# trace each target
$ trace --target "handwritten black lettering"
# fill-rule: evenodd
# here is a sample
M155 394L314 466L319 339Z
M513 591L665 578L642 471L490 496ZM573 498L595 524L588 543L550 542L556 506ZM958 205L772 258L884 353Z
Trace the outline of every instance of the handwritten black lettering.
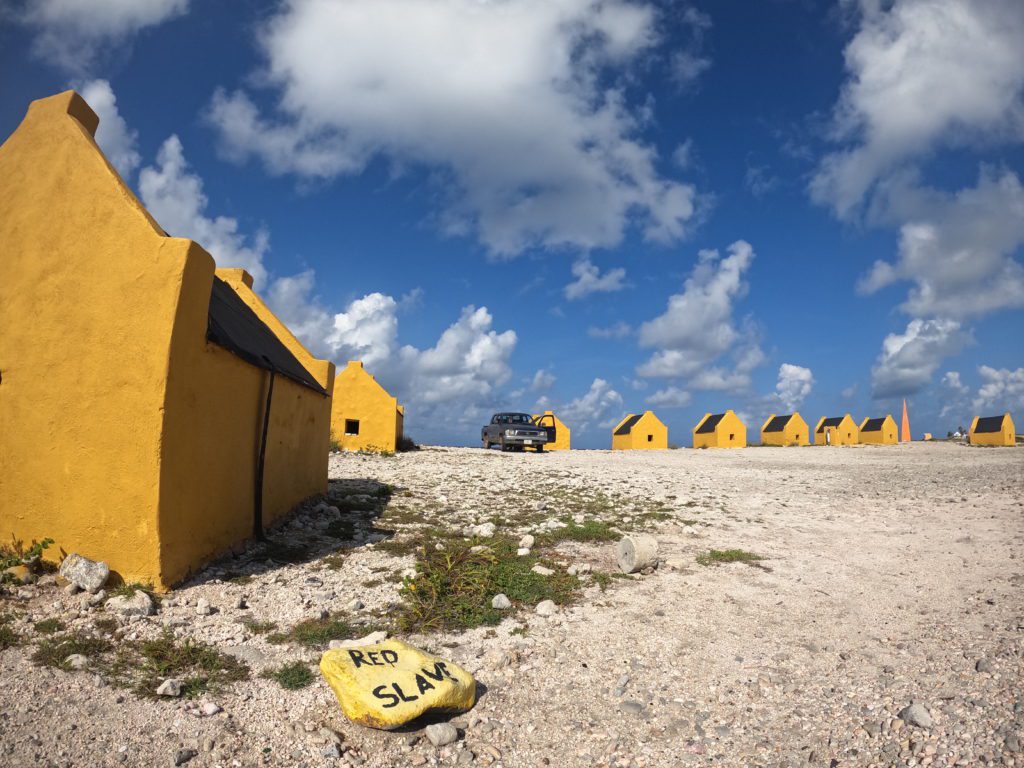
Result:
M415 677L419 693L423 694L436 687L421 675L417 673Z
M382 705L382 708L391 708L397 706L399 702L399 697L390 693L386 693L386 685L382 685L375 688L372 692L375 697L384 701L390 701L390 703L386 703Z
M358 668L362 665L368 664L365 660L362 652L355 650L349 650L350 657L354 664L355 668Z
M445 675L444 664L439 662L435 664L433 672L425 668L421 668L421 672L428 677L438 682L442 681Z
M383 665L378 659L378 652L368 652L367 655L369 657L370 661L373 665Z
M398 655L395 651L391 650L382 650L380 654L383 660L392 666L396 664L398 660Z
M408 696L403 692L398 683L392 683L392 687L401 699L402 701L406 702L410 702L418 700L419 696Z

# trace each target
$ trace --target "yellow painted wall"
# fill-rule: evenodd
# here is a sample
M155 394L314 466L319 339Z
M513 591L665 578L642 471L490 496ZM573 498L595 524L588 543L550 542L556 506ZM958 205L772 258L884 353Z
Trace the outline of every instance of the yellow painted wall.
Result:
M975 430L979 417L974 416L969 432L969 444L974 445L1001 446L1015 446L1016 442L1015 431L1015 426L1009 413L1007 412L1004 417L1001 431L992 433L976 433Z
M265 373L205 340L214 260L194 242L165 236L95 145L96 116L76 93L68 92L32 103L21 126L0 148L0 449L0 540L55 539L47 557L73 552L104 561L126 581L149 582L163 589L251 532L257 431L261 426ZM275 391L266 474L265 520L270 521L307 496L325 491L329 399L284 381Z
M615 427L612 434L612 450L660 450L668 448L668 428L652 411L646 411L626 435L616 435L615 433L624 422L636 414L630 414Z
M798 412L794 412L782 431L772 432L765 432L764 430L775 416L775 414L770 415L761 428L761 444L768 446L808 446L810 442L809 428L806 422Z
M364 368L360 361L349 361L346 367L336 374L331 421L331 435L344 451L365 451L394 452L397 448L404 420L404 414L397 402ZM359 435L349 435L345 433L345 420L359 420Z
M864 427L869 419L865 419L861 424L858 430L860 444L870 444L893 445L899 443L897 424L891 415L887 414L884 419L883 425L881 430L873 431L865 431Z
M698 435L697 429L713 414L706 414L693 429L693 448L741 448L746 446L746 427L731 409L726 411L716 426L714 431Z
M826 445L826 432L831 433L831 440L829 444L833 446L846 445L856 445L859 441L859 429L857 425L849 414L845 414L837 427L826 427L824 431L819 431L826 417L822 417L816 425L814 433L814 440L816 445Z
M571 430L551 411L546 411L542 414L534 414L533 417L542 426L549 426L554 425L556 437L555 441L547 443L544 447L545 450L570 450L571 446Z

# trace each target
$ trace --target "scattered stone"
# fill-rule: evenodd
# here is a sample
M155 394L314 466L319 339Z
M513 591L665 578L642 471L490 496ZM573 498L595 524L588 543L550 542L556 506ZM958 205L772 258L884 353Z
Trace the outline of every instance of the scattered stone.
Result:
M204 598L200 598L197 602L196 609L196 614L200 616L207 616L213 614L213 609L208 600Z
M24 565L16 565L6 568L4 573L12 579L16 584L29 584L35 581L36 577L28 566Z
M323 654L320 664L321 673L334 692L345 715L353 722L375 728L389 730L400 726L431 710L454 712L468 711L476 702L476 681L470 673L455 664L397 640L387 640L377 644L345 649L329 650Z
M512 604L509 598L504 594L496 594L491 602L492 608L499 610L506 610L511 608Z
M324 726L318 729L317 734L321 739L327 743L332 743L340 746L343 740L342 736L332 729Z
M331 743L327 745L320 750L320 756L327 758L332 758L336 759L341 757L341 751L338 744Z
M179 749L176 754L174 764L176 766L180 766L186 764L198 755L197 751L193 749Z
M110 574L109 566L104 562L91 560L73 552L65 558L60 567L59 571L60 575L72 584L85 591L93 592L101 588L106 582Z
M532 567L531 571L539 575L546 576L550 576L554 574L554 570L538 564Z
M620 704L621 710L630 714L639 715L644 711L644 705L635 701L625 701Z
M932 719L926 708L918 702L914 702L899 712L898 717L903 721L911 725L927 729L931 727L933 723Z
M347 608L350 611L360 611L365 607L361 600L357 598L348 603Z
M441 747L455 742L458 738L458 731L454 726L449 723L436 723L427 726L426 731L427 739L436 747Z
M209 717L217 714L221 712L223 708L212 702L208 701L202 703L200 706L200 710L203 716Z
M525 534L520 540L518 545L520 548L524 548L528 550L533 548L535 544L535 537L530 534Z
M156 694L160 696L171 697L180 697L182 690L182 683L179 679L169 678L164 680L156 690Z
M522 548L517 549L517 555L520 556L526 556L530 554L531 550L528 548L524 548L520 547Z
M334 650L352 648L356 648L368 645L374 645L382 642L387 639L388 632L381 630L369 634L361 638L344 640L331 640L329 643L329 649Z
M118 613L125 616L151 616L155 611L155 606L149 595L142 591L136 591L130 596L115 596L106 601L105 607L107 611Z
M976 663L975 667L977 672L982 673L991 673L994 671L994 667L991 661L986 658L981 658Z
M87 599L87 604L91 607L96 607L104 603L107 597L107 593L105 589L101 589L95 593L90 595Z
M473 526L470 529L470 535L473 536L483 538L488 538L493 537L496 531L496 525L492 522L487 522L482 524Z
M65 664L72 669L78 671L86 669L89 665L89 660L86 656L79 654L71 654L64 661Z
M553 616L557 613L558 609L556 605L552 600L548 599L541 602L536 606L536 613L543 617L549 617Z

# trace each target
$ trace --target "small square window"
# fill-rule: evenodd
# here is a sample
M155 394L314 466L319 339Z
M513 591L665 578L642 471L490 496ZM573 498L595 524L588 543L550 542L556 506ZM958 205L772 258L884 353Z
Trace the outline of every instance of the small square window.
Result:
M733 441L735 437L736 436L732 433L730 433L729 436L729 441Z
M346 419L344 430L346 435L358 436L360 424L359 420L353 419Z
M647 441L649 442L653 442L653 436L652 434L648 434L647 437Z

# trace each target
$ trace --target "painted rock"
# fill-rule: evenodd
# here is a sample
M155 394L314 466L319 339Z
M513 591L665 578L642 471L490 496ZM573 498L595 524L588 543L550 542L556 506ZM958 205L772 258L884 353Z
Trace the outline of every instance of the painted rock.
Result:
M476 682L471 674L457 665L397 640L388 640L376 644L327 651L323 655L320 664L321 673L334 692L346 717L354 722L374 728L388 730L398 727L429 711L464 712L472 708L476 698Z

